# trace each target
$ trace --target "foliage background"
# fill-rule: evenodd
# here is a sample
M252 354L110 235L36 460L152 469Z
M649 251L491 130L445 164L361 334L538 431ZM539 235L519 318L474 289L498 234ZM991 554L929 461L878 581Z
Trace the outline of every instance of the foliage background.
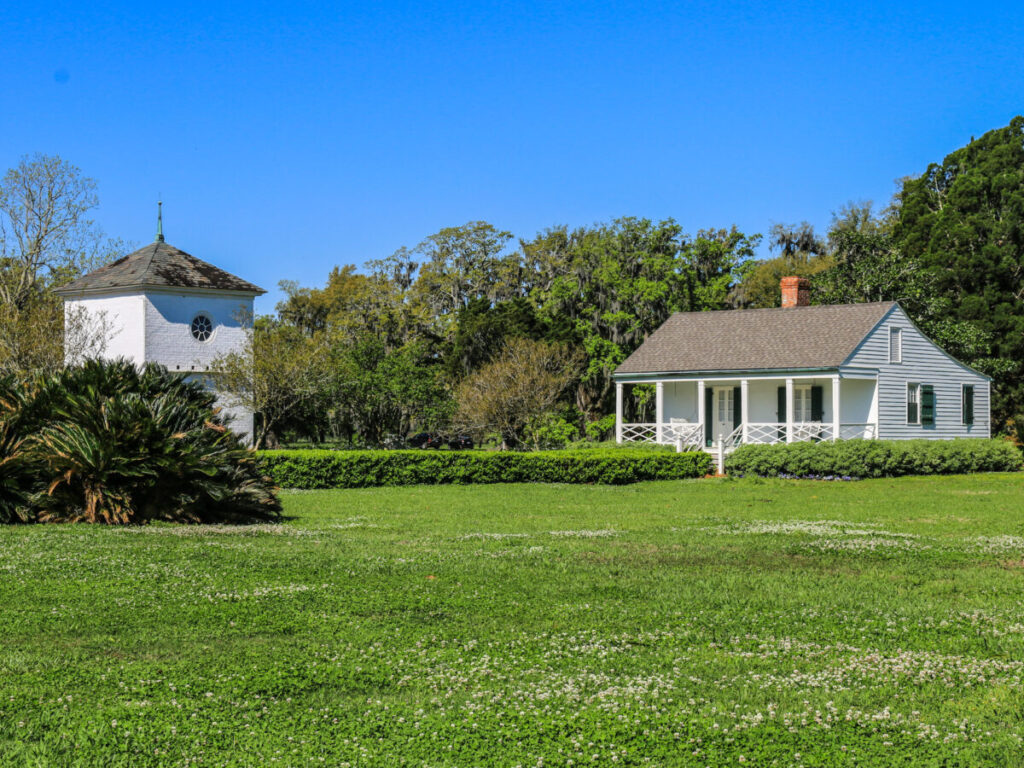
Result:
M257 438L264 448L285 441L355 447L401 446L410 432L421 430L471 434L481 443L514 448L549 447L610 438L614 369L674 312L778 306L780 277L791 273L811 278L813 303L898 300L922 330L958 359L993 377L993 431L1016 434L1024 417L1024 117L1017 117L904 181L890 203L878 209L869 201L849 202L838 209L823 236L807 223L774 223L768 230L769 259L755 258L762 235L714 226L689 234L677 220L628 216L584 227L553 226L525 239L480 220L443 228L415 245L357 267L335 267L319 289L282 282L286 296L273 316L254 319L246 348L217 362L214 372L233 397L259 414ZM55 371L65 363L60 339L70 339L69 360L102 354L106 328L62 313L53 289L123 250L124 244L108 240L88 216L98 203L94 181L58 157L25 157L0 183L0 372ZM652 419L648 389L635 386L627 399L629 420ZM526 348L565 357L541 388L531 376L548 369L541 356L523 364ZM511 397L488 409L506 390L545 396Z

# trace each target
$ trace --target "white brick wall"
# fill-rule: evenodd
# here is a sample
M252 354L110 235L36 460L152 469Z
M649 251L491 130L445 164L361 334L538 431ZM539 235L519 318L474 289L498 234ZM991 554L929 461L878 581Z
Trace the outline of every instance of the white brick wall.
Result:
M253 317L253 297L197 290L172 292L149 290L83 297L69 298L65 301L65 313L81 307L91 314L103 313L106 324L110 331L104 356L108 359L124 357L140 365L145 362L158 362L173 372L188 372L190 377L204 371L217 356L240 349L245 341L244 323ZM232 429L241 435L251 435L253 431L253 414L246 409L231 406L219 395L217 404L230 416ZM201 343L191 335L191 322L200 311L213 321L214 330L209 340ZM201 377L212 390L212 383L205 377Z
M242 321L252 317L253 297L241 297L205 292L160 293L150 291L145 294L145 360L164 364L170 371L205 371L216 356L241 348L245 339ZM204 313L212 319L214 326L213 336L206 342L197 341L191 334L191 322L198 313Z
M127 294L92 296L65 300L65 316L81 309L101 322L110 330L107 340L104 355L108 360L123 357L140 364L145 360L144 324L145 298L141 292L132 292Z

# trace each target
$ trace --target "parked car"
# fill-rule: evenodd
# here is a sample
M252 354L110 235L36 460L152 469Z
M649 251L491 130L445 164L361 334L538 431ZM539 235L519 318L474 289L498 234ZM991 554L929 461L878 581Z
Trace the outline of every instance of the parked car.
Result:
M408 439L408 444L414 448L427 449L439 449L446 445L452 450L472 449L475 445L471 437L465 435L449 436L445 436L438 433L421 432L413 435Z
M455 450L466 450L474 448L474 443L471 437L465 435L451 436L447 442L450 449Z
M414 448L424 449L433 448L440 448L443 444L443 440L441 436L434 433L424 432L413 434L408 440L409 445Z

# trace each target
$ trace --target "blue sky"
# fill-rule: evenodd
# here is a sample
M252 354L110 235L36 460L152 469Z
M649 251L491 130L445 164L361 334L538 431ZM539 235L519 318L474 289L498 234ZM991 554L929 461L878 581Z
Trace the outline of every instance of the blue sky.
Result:
M302 3L26 3L14 0L0 14L0 168L12 167L27 152L59 154L99 181L99 221L109 234L142 243L152 239L157 196L163 197L167 241L270 289L257 310L273 310L279 279L322 285L331 266L380 258L443 227L483 219L525 238L555 224L582 225L626 215L676 219L689 231L735 224L745 232L766 232L773 222L809 221L823 230L833 211L848 200L888 201L899 177L920 172L960 145L1024 111L1024 26L1018 3L797 3L614 3L450 2Z

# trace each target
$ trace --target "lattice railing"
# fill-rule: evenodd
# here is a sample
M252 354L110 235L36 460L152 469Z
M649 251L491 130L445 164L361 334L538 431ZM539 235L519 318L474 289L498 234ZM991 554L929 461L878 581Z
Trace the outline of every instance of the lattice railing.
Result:
M783 423L748 423L745 443L760 444L772 444L786 441L787 424ZM832 440L835 426L830 422L794 422L793 427L793 442L802 442ZM872 423L840 424L839 439L843 440L854 439L874 439L876 426Z
M722 444L728 449L736 448L735 447L742 443L743 433L743 426L741 425L736 427L733 431L726 436L722 438Z
M747 436L746 443L761 444L773 444L779 442L785 442L785 424L771 423L748 423Z
M702 446L703 430L702 425L695 423L662 423L660 431L660 442L668 444L677 444L681 440L684 447ZM623 423L622 428L622 442L659 442L659 425L655 423Z
M676 445L681 439L684 447L702 447L704 443L704 430L702 425L695 423L662 423L659 428L658 423L623 423L622 428L622 442L659 442ZM720 438L728 450L743 443L754 444L770 444L786 442L787 423L758 423L752 422L747 424L745 438L742 424L727 435L716 436L713 441L716 445ZM819 442L833 439L834 425L830 422L796 422L792 424L794 442ZM876 426L872 423L849 423L840 425L839 439L873 439L876 435Z
M678 445L681 441L683 448L692 447L702 447L704 436L704 431L701 424L690 423L680 424L671 423L662 425L662 436L663 441Z
M830 422L795 422L793 425L793 442L819 442L828 440L832 440L833 430L833 424Z
M622 442L655 442L657 435L657 425L653 423L622 423Z

